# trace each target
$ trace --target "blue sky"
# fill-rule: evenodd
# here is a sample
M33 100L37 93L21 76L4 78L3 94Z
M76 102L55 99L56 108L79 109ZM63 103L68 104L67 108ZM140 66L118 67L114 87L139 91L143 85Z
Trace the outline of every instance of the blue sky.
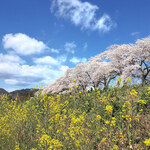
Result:
M134 43L139 38L143 38L149 36L150 22L150 0L12 0L0 0L0 41L1 39L0 48L0 87L10 91L17 89L28 88L34 87L37 84L43 84L44 86L52 82L64 74L67 68L75 67L77 63L84 62L90 58L106 50L108 46L115 44L119 44Z

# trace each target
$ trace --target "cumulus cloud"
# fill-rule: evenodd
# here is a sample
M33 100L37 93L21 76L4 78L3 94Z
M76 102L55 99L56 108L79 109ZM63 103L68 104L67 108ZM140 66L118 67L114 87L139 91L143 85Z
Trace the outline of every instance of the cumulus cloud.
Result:
M73 42L66 42L64 46L65 51L66 51L73 54L75 53L75 48L77 47L75 43Z
M58 61L50 56L46 56L41 58L36 58L34 59L34 63L38 64L42 64L53 65L57 65L60 63Z
M62 63L66 62L67 58L67 56L66 55L62 55L62 56L57 57L57 60L61 63Z
M4 82L11 85L20 86L34 85L38 83L45 84L47 84L54 81L55 80L59 77L63 75L68 67L66 66L61 65L57 68L55 69L50 66L52 65L38 65L40 64L34 65L20 65L16 63L8 63L4 62L6 63L0 63L0 79L4 80Z
M33 61L35 64L46 65L58 66L65 62L67 58L66 56L60 56L56 58L54 58L50 56L46 56L38 58L33 58Z
M51 49L47 47L44 43L33 38L31 38L24 34L20 33L16 34L6 34L3 39L3 43L4 49L8 49L7 54L0 53L0 80L2 80L7 84L15 86L25 86L39 84L48 84L52 82L58 78L63 75L68 68L68 66L62 64L66 62L67 56L65 55L59 56L55 58L54 58L50 56L45 56L37 58L36 57L32 59L33 63L33 65L30 60L30 66L27 61L23 60L20 55L24 56L24 59L26 59L28 55L39 53L41 53L46 50L51 50L51 52L59 53L60 52L56 49Z
M111 26L115 26L115 24L113 24L109 15L108 14L104 14L99 20L98 19L93 29L96 29L94 30L98 29L100 31L107 32L113 27Z
M59 51L58 49L50 48L50 51L53 53L57 53L58 55Z
M39 84L48 84L52 82L65 73L66 69L69 67L62 64L66 61L66 56L61 56L55 59L50 56L40 57L42 58L38 58L32 59L36 62L35 63L34 65L29 65L17 55L4 54L0 54L0 79L4 81L7 84L17 86L25 86Z
M0 63L8 62L11 63L16 63L23 64L26 62L18 56L13 54L4 54L0 53Z
M70 59L70 63L71 62L75 64L81 63L82 62L86 62L88 60L85 58L80 58L74 57Z
M115 24L111 19L111 17L107 14L105 14L98 19L97 19L96 15L96 11L100 8L96 5L92 5L91 3L87 2L83 2L79 0L52 0L51 12L56 12L56 15L60 17L66 18L70 20L71 20L71 22L77 26L81 26L82 29L98 30L101 32L106 32L113 28L115 25Z
M5 62L1 62L0 65L0 79L9 79L14 76L16 76L20 69L20 65L17 63Z
M32 38L26 35L27 34L20 33L16 33L18 34L7 34L3 37L3 41L2 39L4 49L7 49L9 52L9 50L21 55L28 55L40 53L44 52L44 50L48 48L42 41L39 41L34 38Z

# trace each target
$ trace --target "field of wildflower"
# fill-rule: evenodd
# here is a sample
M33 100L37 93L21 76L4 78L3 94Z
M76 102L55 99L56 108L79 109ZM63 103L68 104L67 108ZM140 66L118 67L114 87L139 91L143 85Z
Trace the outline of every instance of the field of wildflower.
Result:
M24 100L10 100L8 95L0 95L0 150L72 150L125 150L129 149L138 150L149 150L150 148L150 85L131 86L127 84L121 87L119 86L108 88L110 89L104 90L94 89L90 91L79 91L77 87L73 87L72 93L59 95L40 95L40 96Z

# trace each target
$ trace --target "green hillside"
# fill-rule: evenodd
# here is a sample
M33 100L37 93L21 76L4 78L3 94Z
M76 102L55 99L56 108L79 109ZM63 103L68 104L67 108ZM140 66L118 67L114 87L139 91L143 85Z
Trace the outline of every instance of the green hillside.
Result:
M30 99L26 101L16 100L9 101L7 95L0 95L0 149L3 150L24 150L28 149L35 150L55 150L59 149L68 150L106 150L122 150L131 149L148 150L150 147L150 131L149 133L150 125L150 85L143 85L135 86L125 85L122 87L110 87L109 89L100 91L100 90L95 89L91 91L78 91L77 87L72 87L72 93L61 95L42 95Z

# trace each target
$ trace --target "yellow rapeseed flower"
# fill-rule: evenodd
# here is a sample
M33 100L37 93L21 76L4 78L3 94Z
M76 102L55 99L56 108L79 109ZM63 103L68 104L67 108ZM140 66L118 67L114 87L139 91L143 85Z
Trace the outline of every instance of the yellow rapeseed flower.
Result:
M40 138L40 141L41 145L46 146L46 145L50 145L50 142L51 138L46 134L44 135Z
M97 94L100 95L100 91L97 91Z
M118 150L118 146L116 145L114 145L113 148L113 150Z
M111 122L110 126L115 126L116 124L116 118L114 117L113 116Z
M15 148L15 150L20 150L19 147L19 145L16 145Z
M69 101L67 99L64 103L64 105L68 105L69 103Z
M99 120L102 118L100 117L102 116L98 115L95 117Z
M76 79L73 79L73 82L76 83Z
M144 104L146 104L146 101L144 100L138 100L137 103Z
M148 90L148 94L150 94L150 87L148 87L147 92Z
M133 89L132 91L131 89L130 95L133 97L137 97L137 92Z
M138 110L141 112L144 110L142 109Z
M127 83L131 83L131 79L129 78L130 77L126 78L125 82Z
M109 125L107 124L111 123L107 120L105 122L105 124Z
M107 138L103 138L101 141L101 143L105 143L106 139Z
M118 77L117 81L120 82L121 82L121 77Z
M108 114L112 114L113 109L111 105L107 105L105 110L106 110Z
M146 146L150 146L150 137L149 139L145 139L144 143L145 143Z
M123 108L126 108L131 109L131 103L129 101L125 101L123 105Z

